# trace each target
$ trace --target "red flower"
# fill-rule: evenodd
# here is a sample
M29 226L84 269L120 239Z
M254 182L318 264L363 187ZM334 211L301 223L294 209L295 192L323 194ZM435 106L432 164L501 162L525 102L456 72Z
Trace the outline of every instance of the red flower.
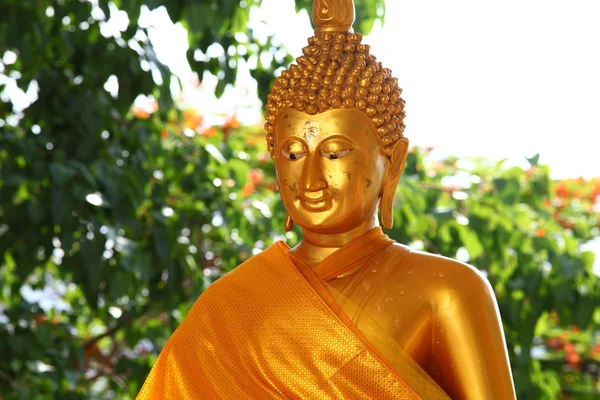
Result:
M41 313L34 316L33 319L34 326L38 326L45 322L46 320L45 314Z
M590 349L590 355L595 356L600 356L600 343L595 345Z
M183 123L184 127L196 130L200 128L204 120L204 117L196 112L196 111L191 109L187 109L183 111Z
M564 182L559 182L555 187L555 191L557 196L562 198L567 197L568 197L569 193L569 191L566 183Z
M235 129L239 127L240 123L238 119L236 114L234 114L229 117L226 120L222 127L224 131L225 130Z
M542 228L538 228L536 231L535 235L538 237L545 237L546 235L546 230Z
M251 181L247 181L242 190L242 195L245 197L249 197L254 192L255 188L254 183Z
M562 348L564 344L562 339L558 338L549 338L547 342L548 347L553 348L551 349L557 350Z
M260 184L263 180L263 175L262 170L258 169L250 169L249 172L249 180L254 184Z
M137 104L132 107L132 112L136 118L144 119L148 119L152 113L158 110L158 103L154 100L150 100L152 101L147 101L143 104Z
M572 353L567 354L566 359L567 363L573 368L575 369L579 369L579 364L581 360L581 358L579 354L575 352L570 352Z
M571 343L565 343L563 346L563 350L567 353L573 353L575 350L575 348L573 344Z
M201 135L205 137L211 137L217 134L218 134L218 130L214 127L211 127L201 132Z
M135 117L142 119L148 119L150 115L150 113L149 112L141 108L134 108L133 112Z

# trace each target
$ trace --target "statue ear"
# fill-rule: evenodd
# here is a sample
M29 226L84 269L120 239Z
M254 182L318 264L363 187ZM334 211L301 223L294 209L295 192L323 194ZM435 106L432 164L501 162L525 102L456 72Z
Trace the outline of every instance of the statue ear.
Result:
M407 158L409 142L407 138L403 137L395 143L391 154L390 161L383 184L380 205L380 214L381 222L384 228L391 229L393 225L393 204L395 192Z

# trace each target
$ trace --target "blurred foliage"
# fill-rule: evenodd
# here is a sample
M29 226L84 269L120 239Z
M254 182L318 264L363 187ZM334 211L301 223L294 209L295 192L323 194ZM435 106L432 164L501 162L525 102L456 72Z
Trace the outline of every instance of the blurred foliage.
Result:
M204 288L224 273L279 238L297 242L298 230L283 237L283 208L275 189L274 173L260 127L241 127L233 114L220 126L206 128L202 113L174 106L169 88L174 77L155 55L145 29L136 23L142 3L151 9L164 4L172 20L182 22L189 30L190 48L188 59L201 78L206 70L221 78L217 93L236 78L236 59L280 48L272 37L263 42L248 29L249 9L259 1L116 1L110 10L106 1L98 0L98 7L80 0L5 0L0 3L0 49L15 52L16 61L0 63L0 74L15 80L20 88L39 87L38 100L22 111L2 92L8 80L0 81L0 275L0 394L4 399L103 398L133 399L160 349ZM532 159L528 171L479 159L434 161L427 150L415 150L409 157L406 172L398 191L393 238L424 250L465 259L488 274L499 301L520 399L591 398L598 393L599 336L597 332L599 290L592 268L594 255L580 247L598 233L597 181L550 182L548 167ZM357 1L360 29L367 31L383 10L383 0ZM288 56L251 70L263 99L276 69L290 61ZM120 8L128 13L130 24L117 35L108 37L100 33L105 19ZM214 42L226 49L224 58L195 61L196 49L204 53ZM131 107L138 95L152 95L157 102L146 108ZM103 86L112 75L119 83L118 95L112 96ZM297 1L298 8L310 7L310 0Z

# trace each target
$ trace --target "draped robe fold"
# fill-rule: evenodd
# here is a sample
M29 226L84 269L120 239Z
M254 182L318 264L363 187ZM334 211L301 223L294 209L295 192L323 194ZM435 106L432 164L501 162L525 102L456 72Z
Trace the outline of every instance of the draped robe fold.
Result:
M409 355L366 314L357 325L346 315L359 307L325 282L355 268L361 268L393 242L377 228L351 242L312 269L290 255L288 246L279 242L245 262L210 286L198 299L182 323L165 345L138 396L138 400L171 399L400 399L449 399L446 395Z

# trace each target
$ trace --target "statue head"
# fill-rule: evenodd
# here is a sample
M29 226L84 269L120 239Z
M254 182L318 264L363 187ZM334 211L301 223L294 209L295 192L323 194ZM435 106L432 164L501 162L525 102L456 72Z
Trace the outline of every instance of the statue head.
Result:
M369 53L369 46L362 43L362 35L351 31L351 26L354 20L354 5L352 0L315 0L313 6L313 19L316 29L300 57L276 79L268 98L265 128L267 132L268 148L276 164L277 178L282 198L289 215L288 219L309 230L322 233L341 233L352 229L375 215L379 203L383 227L392 227L392 208L394 193L406 159L408 141L403 135L404 101L396 78Z

